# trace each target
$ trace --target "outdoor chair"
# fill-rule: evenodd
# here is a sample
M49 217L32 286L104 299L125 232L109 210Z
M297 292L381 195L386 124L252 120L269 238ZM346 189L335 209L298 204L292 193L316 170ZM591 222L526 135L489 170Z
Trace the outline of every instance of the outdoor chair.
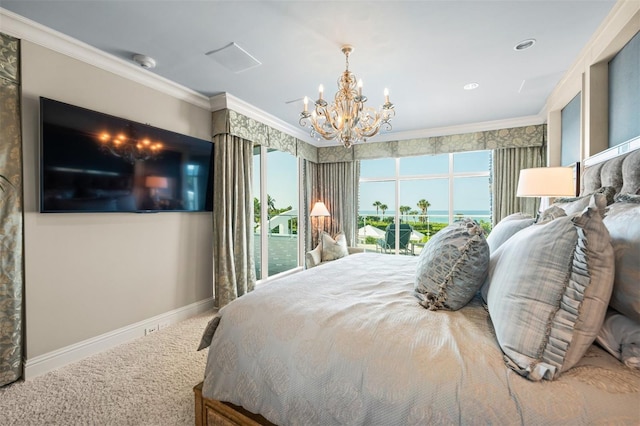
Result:
M378 239L376 242L376 250L385 253L395 253L396 228L396 224L389 224L386 229L384 238ZM399 224L399 252L403 254L410 254L409 246L409 242L413 228L408 224Z

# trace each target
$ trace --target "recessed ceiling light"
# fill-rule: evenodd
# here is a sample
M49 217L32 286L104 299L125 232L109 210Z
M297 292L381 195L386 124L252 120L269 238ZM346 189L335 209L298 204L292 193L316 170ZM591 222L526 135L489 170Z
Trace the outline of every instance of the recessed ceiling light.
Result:
M471 82L471 83L466 84L463 86L464 90L473 90L479 87L479 84L475 82Z
M523 40L514 46L514 50L519 51L527 49L533 46L536 42L536 40L532 38L533 39L527 39Z

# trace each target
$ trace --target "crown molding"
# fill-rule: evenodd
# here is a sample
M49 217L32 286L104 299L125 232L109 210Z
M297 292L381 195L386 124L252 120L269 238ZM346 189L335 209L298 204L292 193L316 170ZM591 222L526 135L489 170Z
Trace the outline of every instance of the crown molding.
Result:
M44 47L94 66L186 102L205 109L209 109L209 98L203 95L142 68L132 63L100 50L94 47L35 22L5 9L0 7L0 30L9 35Z
M619 0L613 6L610 12L599 26L547 98L545 105L548 111L560 110L583 89L582 75L588 71L589 67L596 63L608 60L616 54L640 29L640 1L634 0Z
M226 108L230 109L236 112L256 120L275 129L313 145L317 145L317 142L306 132L301 128L292 125L276 117L271 114L244 101L239 98L234 96L229 93L221 93L210 98L210 105L211 111L215 111Z

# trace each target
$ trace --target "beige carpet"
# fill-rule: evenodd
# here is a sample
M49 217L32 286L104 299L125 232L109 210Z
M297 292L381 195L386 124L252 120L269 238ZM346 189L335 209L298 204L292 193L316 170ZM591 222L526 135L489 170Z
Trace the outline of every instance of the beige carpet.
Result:
M214 313L205 313L148 335L27 381L22 381L0 388L0 425L194 425L194 401L192 388L203 379L207 350L196 352L202 331Z

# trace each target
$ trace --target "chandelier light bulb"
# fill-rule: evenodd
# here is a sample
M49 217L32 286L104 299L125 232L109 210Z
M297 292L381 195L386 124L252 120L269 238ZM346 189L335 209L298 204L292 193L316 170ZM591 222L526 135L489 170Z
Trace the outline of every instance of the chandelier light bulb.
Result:
M304 111L305 113L308 112L308 98L306 95L304 98Z
M322 84L320 84L319 87L319 99L322 100L323 98L323 96L324 88Z

